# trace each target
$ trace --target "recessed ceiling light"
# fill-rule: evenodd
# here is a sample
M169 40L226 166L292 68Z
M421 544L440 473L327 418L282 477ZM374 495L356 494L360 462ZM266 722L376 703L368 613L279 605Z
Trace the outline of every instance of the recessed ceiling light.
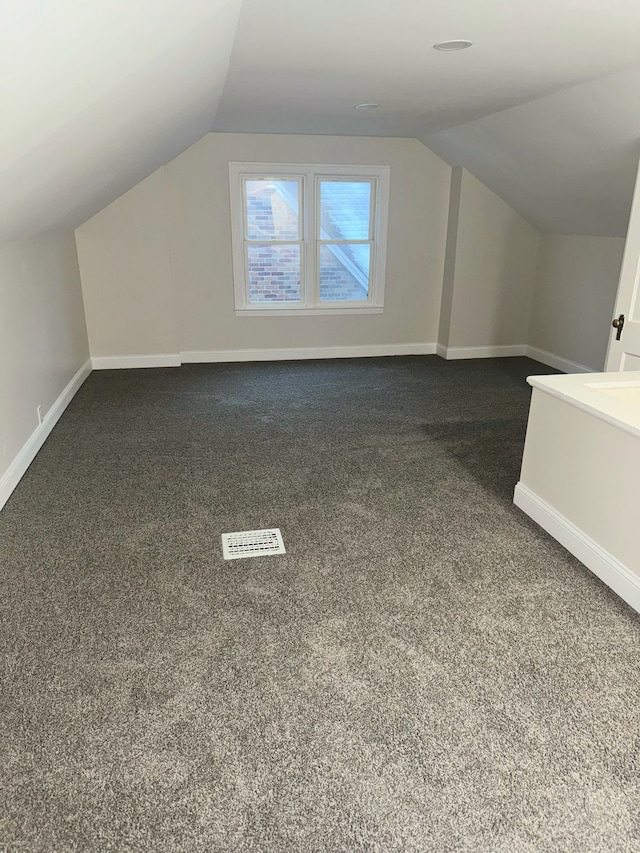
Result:
M361 110L369 110L374 109L379 107L379 104L375 103L362 103L354 106L354 109Z
M434 49L441 51L454 51L463 50L472 46L474 42L467 40L450 40L439 43L433 45Z

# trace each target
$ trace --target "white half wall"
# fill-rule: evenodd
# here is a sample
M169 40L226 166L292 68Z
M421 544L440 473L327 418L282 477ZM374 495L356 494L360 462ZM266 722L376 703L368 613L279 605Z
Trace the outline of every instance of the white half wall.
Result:
M481 357L480 348L490 355L511 354L514 347L520 350L526 345L535 280L540 235L530 224L466 170L455 167L452 171L451 200L439 336L441 351L448 357L477 357Z
M91 352L98 367L109 357L203 354L256 352L347 347L384 348L434 344L437 337L447 224L450 168L417 140L385 138L228 134L210 134L76 230ZM234 311L228 173L228 161L390 164L391 181L385 305L383 314L289 317L236 317Z
M75 242L73 232L66 232L0 246L0 507L4 504L10 493L62 411L89 371L89 355ZM39 406L43 423L40 423L37 410Z
M640 465L640 446L638 409L632 400L610 396L619 392L623 375L613 372L608 380L601 375L544 377L531 381L533 390L520 477L514 496L515 503L636 609L640 611L640 553L638 546L636 497L637 493L637 472ZM640 374L625 374L636 379Z
M537 279L532 307L528 339L530 347L583 367L594 373L603 370L624 247L624 239L615 237L593 237L546 234L541 238Z

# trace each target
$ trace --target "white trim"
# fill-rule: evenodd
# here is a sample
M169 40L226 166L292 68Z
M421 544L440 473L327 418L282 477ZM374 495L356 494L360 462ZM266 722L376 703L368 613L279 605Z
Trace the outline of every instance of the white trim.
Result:
M616 372L624 370L628 355L638 355L634 342L636 333L633 327L637 325L636 307L639 294L640 256L640 160L637 167L631 206L628 222L615 302L613 310L613 318L623 314L627 317L627 328L620 342L616 340L617 336L610 325L607 352L605 358L605 372Z
M587 567L634 609L640 613L640 578L627 567L599 545L590 537L520 481L514 490L514 503Z
M525 345L505 345L474 347L447 347L439 343L418 343L414 344L402 344L260 350L222 350L144 355L91 357L91 365L94 370L163 367L177 367L184 362L198 362L303 359L380 356L389 355L436 354L448 360L520 356L525 355L542 363L568 373L596 372L590 368L536 348ZM234 311L236 317L266 316L283 317L343 314L347 315L380 314L385 309L376 307L354 308L308 309L243 309ZM194 357L204 355L203 359Z
M441 344L437 344L437 354L448 360L486 358L522 356L527 354L527 346L523 344L519 345L504 345L484 346L462 347L447 347Z
M526 356L541 363L559 370L565 373L589 373L598 372L597 369L575 362L560 356L529 345L526 348Z
M162 367L178 367L182 364L180 354L167 354L140 355L124 356L98 357L92 357L91 363L94 370L111 369L145 368Z
M0 480L0 510L2 509L58 421L77 392L91 372L91 363L88 359L79 369L69 382L31 435Z
M224 350L202 351L186 351L181 353L183 363L229 362L267 361L318 359L411 355L427 355L434 354L436 350L436 343L424 343L402 344L349 346L267 349Z
M301 226L301 302L279 305L277 309L281 317L299 311L298 304L310 314L342 313L347 305L363 309L384 307L390 178L391 166L385 165L321 164L297 163L260 163L228 161L234 300L234 307L236 312L255 312L255 316L265 316L273 310L268 304L249 304L245 234L246 228L245 203L243 184L245 178L299 178L302 197L298 203L298 213ZM320 301L317 248L318 242L336 243L340 241L322 241L317 233L317 207L319 203L319 180L334 179L362 178L370 180L372 189L371 201L374 217L371 223L371 241L342 241L346 244L363 242L370 243L371 249L368 294L367 299L357 303L324 302ZM299 241L273 241L273 245L292 243Z
M526 344L464 347L448 347L438 342L436 351L439 356L448 360L484 358L524 356L567 373L587 373L596 372L595 369L554 354Z
M358 308L354 307L344 308L300 308L278 309L262 307L253 308L238 309L234 312L236 317L274 316L279 317L337 315L349 315L382 314L384 310L382 307L368 307Z

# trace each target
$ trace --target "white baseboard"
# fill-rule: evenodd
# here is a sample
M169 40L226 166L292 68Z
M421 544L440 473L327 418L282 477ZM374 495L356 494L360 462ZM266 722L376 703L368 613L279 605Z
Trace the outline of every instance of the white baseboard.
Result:
M527 346L523 344L519 345L506 345L484 346L462 347L447 347L441 344L437 344L437 354L448 360L505 357L522 356L527 354Z
M480 346L468 347L447 347L439 343L436 346L436 352L439 356L448 360L504 357L525 356L566 373L584 373L599 372L599 370L570 360L555 354L525 344L513 345Z
M446 360L526 356L567 373L582 372L598 372L591 368L527 345L508 345L465 347L447 347L438 343L399 344L323 347L189 351L143 355L92 357L91 363L94 370L166 367L178 367L183 363L244 362L257 361L318 359L437 354Z
M91 362L87 361L76 373L61 393L38 426L31 435L0 480L0 510L4 506L17 485L65 410L83 383L91 372Z
M121 369L142 368L165 367L178 367L182 364L180 354L176 353L171 353L167 354L140 355L124 356L98 357L92 357L91 362L93 369L97 370L108 369Z
M526 356L541 363L559 370L565 373L589 373L600 372L600 370L578 363L557 355L532 346L526 346Z
M370 345L331 347L313 347L270 349L250 349L195 351L185 351L181 353L182 363L231 362L321 359L373 357L380 356L419 355L435 354L436 350L436 343L415 343L407 344Z
M640 578L625 565L619 561L570 521L520 481L514 491L514 503L587 567L634 609L640 613Z

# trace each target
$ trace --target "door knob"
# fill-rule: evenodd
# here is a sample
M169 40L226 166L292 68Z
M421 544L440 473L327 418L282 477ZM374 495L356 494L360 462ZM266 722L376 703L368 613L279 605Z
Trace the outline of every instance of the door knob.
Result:
M620 316L612 321L612 326L617 330L616 339L618 341L620 340L622 332L624 325L625 318L624 314L620 314Z

